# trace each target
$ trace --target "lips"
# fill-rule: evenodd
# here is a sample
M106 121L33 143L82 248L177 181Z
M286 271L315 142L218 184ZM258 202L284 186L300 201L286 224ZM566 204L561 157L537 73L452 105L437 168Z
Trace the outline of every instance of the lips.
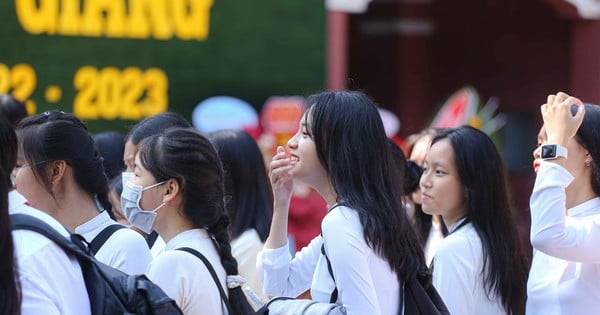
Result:
M425 193L421 193L421 197L422 201L429 200L433 199L431 195Z
M295 155L291 154L293 155L290 155L290 161L294 162L298 162L299 161L299 157Z
M541 161L539 159L535 159L533 162L533 168L535 173L537 173L538 170L541 164Z

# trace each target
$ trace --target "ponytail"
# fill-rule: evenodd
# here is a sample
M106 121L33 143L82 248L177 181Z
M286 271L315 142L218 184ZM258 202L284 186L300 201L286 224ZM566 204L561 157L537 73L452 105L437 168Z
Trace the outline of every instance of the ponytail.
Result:
M230 240L228 231L228 227L230 223L229 217L223 213L220 217L217 222L208 228L208 232L212 236L216 243L216 247L220 257L222 265L226 272L227 276L234 275L238 275L238 264L231 252ZM240 285L233 288L228 288L229 302L232 310L234 314L229 315L246 314L252 314L253 310L246 298Z

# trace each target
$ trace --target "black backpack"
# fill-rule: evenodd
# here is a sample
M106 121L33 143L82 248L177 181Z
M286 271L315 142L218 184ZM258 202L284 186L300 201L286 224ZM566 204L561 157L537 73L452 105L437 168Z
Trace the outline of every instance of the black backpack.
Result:
M114 268L97 261L89 251L79 235L71 235L71 242L46 223L34 217L23 214L12 214L10 217L13 230L30 230L41 234L53 241L69 255L76 258L80 264L90 301L92 315L110 315L125 314L148 315L184 315L174 301L166 295L163 290L143 275L128 275Z

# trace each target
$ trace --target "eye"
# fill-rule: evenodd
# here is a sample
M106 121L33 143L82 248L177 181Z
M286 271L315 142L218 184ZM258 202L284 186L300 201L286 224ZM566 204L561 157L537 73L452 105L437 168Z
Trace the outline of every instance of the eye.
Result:
M435 172L436 175L443 175L447 174L446 172L440 169L436 169Z

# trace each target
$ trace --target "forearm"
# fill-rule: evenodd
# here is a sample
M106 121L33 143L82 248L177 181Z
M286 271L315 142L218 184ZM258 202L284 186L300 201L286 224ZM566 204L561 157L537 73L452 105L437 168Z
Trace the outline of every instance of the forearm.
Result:
M265 248L270 249L274 249L279 248L287 244L288 238L288 231L287 227L289 212L289 202L285 203L281 203L276 201L274 205L274 210L269 235L265 243Z

